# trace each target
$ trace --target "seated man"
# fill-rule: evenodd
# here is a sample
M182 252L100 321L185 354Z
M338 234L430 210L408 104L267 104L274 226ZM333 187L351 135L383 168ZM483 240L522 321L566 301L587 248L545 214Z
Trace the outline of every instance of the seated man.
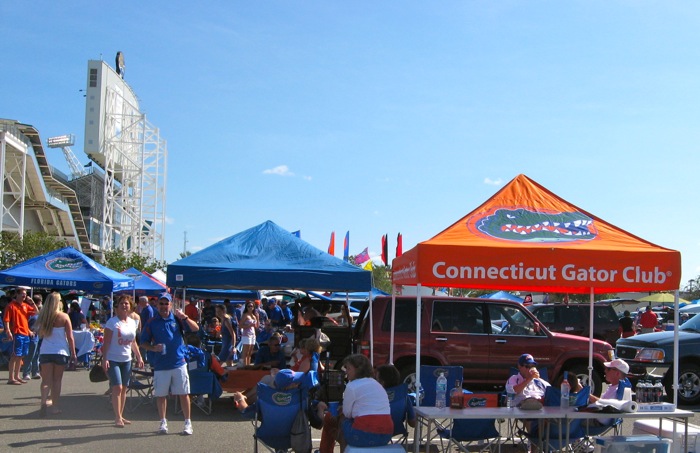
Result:
M522 354L518 360L518 373L510 377L506 384L506 392L515 395L513 401L513 406L517 406L523 401L528 398L534 398L542 402L544 399L545 390L550 384L539 376L540 374L536 367L536 362L531 354Z
M268 340L266 345L261 345L259 350L257 351L254 364L245 368L256 369L269 369L274 368L281 369L286 368L286 356L284 351L281 347L282 337L279 333L274 333Z
M601 399L609 399L622 400L624 396L624 387L632 387L627 378L629 370L629 366L623 359L616 359L609 362L605 362L605 378L609 385L605 392L599 397L592 395L589 396L589 402L593 403ZM611 418L607 419L592 419L588 424L607 426L613 423L615 419Z

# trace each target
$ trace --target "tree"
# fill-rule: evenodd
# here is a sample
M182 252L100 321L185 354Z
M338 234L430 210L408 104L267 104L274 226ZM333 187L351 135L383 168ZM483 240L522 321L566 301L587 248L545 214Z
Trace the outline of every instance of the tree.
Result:
M690 300L700 299L700 274L698 277L694 279L689 280L685 287L682 289L685 293L686 298Z
M102 264L111 269L120 272L133 267L141 271L152 273L159 269L167 268L167 262L156 260L152 258L143 256L136 254L128 254L121 250L109 250L104 253L104 261Z
M9 232L3 231L0 235L0 269L6 269L27 260L67 246L65 241L52 236L44 232L40 232L26 231L22 238L17 232Z

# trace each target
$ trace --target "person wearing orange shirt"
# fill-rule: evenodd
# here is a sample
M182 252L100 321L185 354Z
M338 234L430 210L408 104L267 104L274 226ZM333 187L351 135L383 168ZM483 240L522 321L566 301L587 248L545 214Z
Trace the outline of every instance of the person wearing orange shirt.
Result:
M197 301L195 298L191 298L186 306L184 311L187 316L188 317L198 323L199 323L200 319L200 315L199 311L197 307Z
M8 341L13 342L12 348L12 352L9 365L9 373L8 384L13 385L20 385L28 382L21 377L20 373L23 357L28 356L29 349L30 337L36 335L29 329L28 320L29 316L35 314L38 310L35 303L32 299L27 297L27 288L18 286L15 292L15 297L7 307L4 314L4 321L6 329L6 336Z

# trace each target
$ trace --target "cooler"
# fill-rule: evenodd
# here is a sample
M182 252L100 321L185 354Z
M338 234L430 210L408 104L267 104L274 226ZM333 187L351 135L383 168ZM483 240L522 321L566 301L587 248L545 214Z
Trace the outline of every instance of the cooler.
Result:
M676 453L687 452L700 453L700 427L692 424L688 424L688 448L683 448L685 430L684 423L676 422L676 432L674 437L673 428L673 420L662 419L661 432L659 435L659 419L644 419L642 420L635 420L633 428L633 434L651 434L665 438L669 438L673 440L671 452Z
M646 435L648 436L618 436L596 437L595 440L597 453L670 453L670 449L672 442L670 439L663 439L656 436Z

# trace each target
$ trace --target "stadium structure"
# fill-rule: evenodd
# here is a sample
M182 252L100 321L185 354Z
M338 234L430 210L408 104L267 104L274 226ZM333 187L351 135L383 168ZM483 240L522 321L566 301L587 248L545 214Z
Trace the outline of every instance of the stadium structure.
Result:
M13 120L0 120L0 160L2 180L0 191L2 206L0 230L22 234L26 231L43 231L90 255L98 257L106 250L117 249L160 260L164 260L167 154L166 142L140 109L137 96L124 80L123 56L118 53L116 70L101 60L88 60L85 120L84 151L91 162L83 166L72 151L75 140L71 134L49 138L45 144L50 148L61 148L72 174L68 175L48 163L45 147L35 127Z

